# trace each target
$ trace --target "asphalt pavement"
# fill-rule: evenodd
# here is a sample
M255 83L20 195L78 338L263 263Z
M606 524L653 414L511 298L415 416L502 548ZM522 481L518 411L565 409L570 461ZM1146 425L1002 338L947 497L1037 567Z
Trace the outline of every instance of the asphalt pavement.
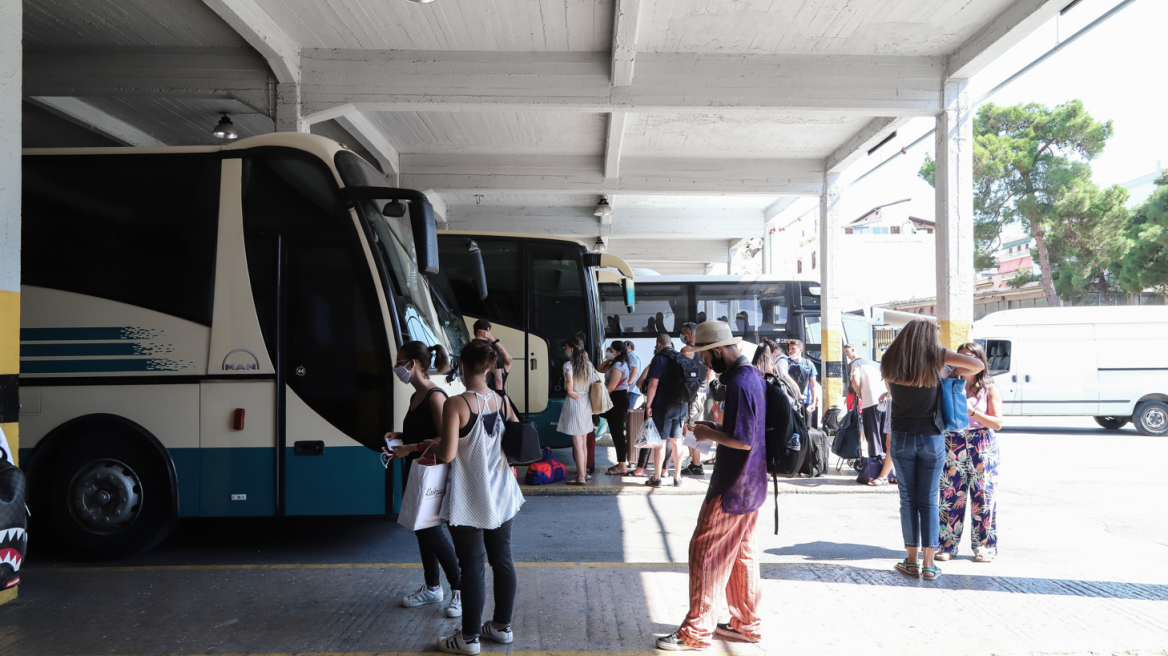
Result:
M907 579L891 570L902 554L896 493L820 493L779 494L780 527L775 535L773 494L760 512L765 642L759 647L717 642L712 652L794 654L955 654L1168 653L1168 484L1161 465L1168 439L1098 428L1091 419L1017 418L1000 434L999 559L987 564L971 562L967 541L958 560L940 564L945 574L935 583ZM188 520L154 551L114 563L68 563L28 556L18 601L0 608L0 655L393 652L432 651L433 638L455 625L431 607L407 610L394 605L422 581L414 536L385 518L298 518L282 520ZM515 522L513 551L520 573L515 645L484 647L484 651L622 653L652 651L652 634L669 632L685 615L687 549L702 495L652 494L529 497ZM843 477L826 487L857 490Z

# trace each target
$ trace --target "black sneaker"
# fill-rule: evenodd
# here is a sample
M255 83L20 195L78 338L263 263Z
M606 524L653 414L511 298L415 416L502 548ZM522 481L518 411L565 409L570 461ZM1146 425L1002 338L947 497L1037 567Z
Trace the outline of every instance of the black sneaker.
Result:
M760 639L752 639L747 637L738 631L731 627L730 623L719 623L716 627L715 632L717 635L741 642L756 643L760 642Z
M684 473L693 476L705 476L704 468L699 464L694 463L696 464L692 464L684 470Z
M683 642L677 634L677 632L669 635L657 638L656 643L657 649L671 651L700 651L701 648L691 646Z
M655 478L650 478L643 483L648 486L660 488L663 484L662 479L653 477Z

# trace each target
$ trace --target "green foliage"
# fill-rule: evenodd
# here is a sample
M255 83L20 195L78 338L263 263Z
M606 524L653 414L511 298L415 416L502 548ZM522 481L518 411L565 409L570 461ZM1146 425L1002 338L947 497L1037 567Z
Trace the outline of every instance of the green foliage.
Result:
M1114 262L1128 250L1124 234L1126 191L1119 187L1102 190L1092 182L1089 161L1099 156L1113 132L1112 123L1095 121L1077 99L1053 108L1034 103L1003 108L989 103L980 108L974 123L974 202L978 268L990 263L989 254L1000 247L1002 230L1015 224L1035 238L1043 285L1049 301L1054 302L1056 293L1064 298L1086 290L1105 291L1116 283ZM928 156L917 174L935 185L936 163Z
M1031 270L1025 270L1018 273L1006 282L1007 286L1015 289L1019 289L1032 282L1040 280L1040 276L1036 275Z
M1126 233L1127 249L1120 262L1118 276L1121 283L1129 292L1136 293L1149 288L1164 289L1168 284L1168 171L1155 180L1159 188L1132 213L1128 221Z

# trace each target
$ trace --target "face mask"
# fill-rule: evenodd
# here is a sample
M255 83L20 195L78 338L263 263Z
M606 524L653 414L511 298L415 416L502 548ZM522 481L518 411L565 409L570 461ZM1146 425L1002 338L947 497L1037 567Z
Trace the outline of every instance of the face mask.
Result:
M400 381L404 384L409 384L410 376L410 371L407 367L403 366L396 366L393 370L396 375Z

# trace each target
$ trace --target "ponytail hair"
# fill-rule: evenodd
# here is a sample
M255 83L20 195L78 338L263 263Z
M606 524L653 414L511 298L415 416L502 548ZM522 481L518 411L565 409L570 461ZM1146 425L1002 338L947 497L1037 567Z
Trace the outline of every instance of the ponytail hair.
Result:
M448 356L445 349L440 345L428 346L420 341L411 341L402 345L399 350L410 360L422 364L422 373L427 374L431 369L437 373L443 373L447 371L450 365Z
M572 354L570 359L573 376L573 380L577 385L591 380L594 374L594 370L589 358L585 350L583 339L578 335L574 335L565 340L565 345L572 348Z

